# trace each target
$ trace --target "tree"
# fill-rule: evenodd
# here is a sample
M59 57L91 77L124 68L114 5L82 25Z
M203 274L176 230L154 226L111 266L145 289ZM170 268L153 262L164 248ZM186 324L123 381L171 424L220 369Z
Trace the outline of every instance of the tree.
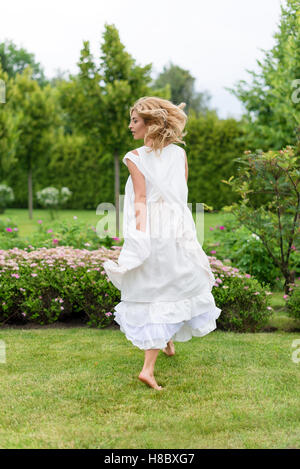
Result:
M17 162L16 155L17 143L19 134L17 128L18 130L18 116L12 114L9 109L7 102L11 87L12 80L9 80L7 73L3 71L0 64L0 79L5 85L5 99L3 103L0 102L0 157L1 171L2 175L5 171L7 171Z
M4 42L0 43L0 63L3 69L7 74L9 78L15 77L17 73L22 73L26 67L30 66L32 70L32 79L37 80L40 86L45 86L47 82L44 73L43 69L39 63L35 61L35 57L34 54L30 53L23 48L19 48L11 41L7 40Z
M17 161L28 176L28 198L29 218L32 219L32 173L33 167L37 166L39 161L46 158L50 151L49 142L49 138L51 134L50 130L57 125L57 118L54 91L49 84L42 89L36 80L32 79L32 68L27 66L21 74L17 73L15 79L10 81L10 85L7 103L7 110L18 119L18 123L17 130L19 135L16 149Z
M278 150L286 145L295 143L295 135L296 129L300 124L300 5L299 0L287 0L286 6L281 5L281 17L279 30L274 36L276 43L271 50L266 52L264 61L257 60L260 69L258 73L247 70L253 77L253 84L247 84L245 80L241 80L237 83L235 88L225 88L242 101L246 109L244 130L253 143L253 148L260 148L265 151L271 148Z
M188 113L190 109L194 110L197 115L206 112L208 109L208 103L211 98L210 94L207 92L195 92L195 78L191 75L189 71L171 63L168 66L164 66L163 70L156 79L153 84L153 89L163 88L169 85L170 87L171 94L170 98L173 103L178 104L185 101L186 105L185 112Z
M232 204L228 209L235 215L239 222L249 229L260 238L274 264L280 269L285 280L284 289L287 294L295 279L295 271L291 270L292 255L299 253L300 241L300 156L296 154L294 146L287 146L284 150L263 152L259 150L253 153L249 150L245 151L242 157L237 159L240 165L237 177L231 176L228 181L224 180L222 182L231 186L234 192L240 193L241 202ZM257 205L257 194L264 194L264 202Z

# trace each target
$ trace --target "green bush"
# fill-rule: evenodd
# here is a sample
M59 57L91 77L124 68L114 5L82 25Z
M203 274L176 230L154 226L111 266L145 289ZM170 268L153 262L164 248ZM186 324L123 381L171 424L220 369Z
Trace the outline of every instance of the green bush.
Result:
M39 225L37 231L30 236L18 238L18 227L7 218L7 222L0 220L0 249L8 250L17 247L24 250L26 247L37 248L45 247L50 248L58 246L71 246L75 248L93 250L98 249L101 245L109 249L123 244L123 240L117 237L112 238L108 235L104 238L99 239L94 226L88 226L84 223L78 221L70 222L53 221L45 223L41 220L38 221Z
M120 247L116 246L110 250L103 246L97 250L77 249L68 246L64 246L48 249L44 247L36 249L29 246L23 250L16 248L1 252L0 289L0 323L5 324L33 322L43 325L59 321L66 321L78 318L90 326L105 327L114 323L113 308L120 301L120 292L108 279L102 265L106 259L118 260ZM213 256L210 261L216 280L212 291L217 305L223 310L217 321L218 327L224 330L243 332L255 332L261 330L272 314L272 309L268 303L268 293L257 280L235 268L225 265Z
M50 249L43 248L29 251L17 249L2 252L2 269L0 273L0 324L24 323L31 322L41 324L48 324L58 321L67 321L71 319L78 318L89 325L104 327L110 325L113 321L112 307L119 301L119 292L107 278L101 263L108 258L115 259L117 253L101 248L95 251L80 250L67 247L59 247Z
M207 243L206 248L208 252L215 251L218 258L223 260L230 259L231 263L243 271L252 275L262 284L268 283L272 288L277 284L277 279L282 277L280 269L274 265L274 263L259 237L247 229L234 219L224 222L224 226L216 226L213 230L213 242ZM291 263L294 262L296 269L296 264L300 261L299 256L299 252L296 250L291 252Z
M211 265L216 279L216 283L212 292L214 296L216 304L222 310L221 314L217 320L217 326L222 330L238 332L257 332L263 329L268 322L273 313L273 309L270 305L269 298L270 292L249 274L243 274L239 269L224 265L215 258L211 260Z
M300 288L294 288L289 298L286 303L287 313L288 311L289 316L293 317L296 319L300 319Z

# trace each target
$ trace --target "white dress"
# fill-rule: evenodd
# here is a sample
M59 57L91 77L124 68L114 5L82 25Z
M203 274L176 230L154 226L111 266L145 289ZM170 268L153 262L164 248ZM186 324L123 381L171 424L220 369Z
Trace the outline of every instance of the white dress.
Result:
M115 306L114 319L120 325L120 329L133 344L143 350L164 348L169 340L178 341L188 341L194 336L201 337L216 329L216 320L222 311L216 305L211 291L215 281L208 259L197 238L196 229L192 214L187 204L188 189L185 177L185 157L184 150L176 144L170 144L163 148L161 154L149 153L150 147L144 146L137 149L139 155L129 152L122 158L125 165L128 159L132 160L145 177L147 217L146 232L137 230L134 203L134 190L131 176L129 176L125 188L123 216L123 232L124 242L117 263L111 260L104 261L103 266L109 279L121 292L121 302Z

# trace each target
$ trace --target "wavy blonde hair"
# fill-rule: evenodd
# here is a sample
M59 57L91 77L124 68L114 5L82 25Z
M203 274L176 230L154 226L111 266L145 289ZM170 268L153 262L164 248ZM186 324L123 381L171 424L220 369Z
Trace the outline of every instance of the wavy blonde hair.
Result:
M181 143L186 144L182 139L188 132L183 132L187 120L187 116L183 110L186 105L184 102L177 106L170 101L159 97L146 97L148 96L139 98L130 109L130 118L133 110L143 119L147 129L145 136L145 141L149 139L153 142L148 152L159 150L161 152L164 146L173 143Z

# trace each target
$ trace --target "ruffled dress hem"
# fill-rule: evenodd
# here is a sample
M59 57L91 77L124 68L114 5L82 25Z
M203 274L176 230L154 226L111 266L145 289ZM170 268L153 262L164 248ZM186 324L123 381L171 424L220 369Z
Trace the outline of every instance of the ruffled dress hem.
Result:
M121 331L132 344L142 350L155 349L162 349L167 346L168 341L171 339L175 342L184 342L190 340L193 336L198 337L202 337L208 334L217 328L216 320L220 315L221 309L216 306L212 294L209 299L202 294L185 300L167 303L146 303L122 302L115 306L114 319L119 325Z

